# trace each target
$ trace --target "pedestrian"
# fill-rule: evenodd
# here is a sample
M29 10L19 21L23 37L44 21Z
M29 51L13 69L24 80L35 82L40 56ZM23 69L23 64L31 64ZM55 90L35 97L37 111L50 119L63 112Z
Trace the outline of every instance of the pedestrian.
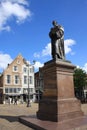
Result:
M16 104L17 106L17 97L15 97L14 102L14 106Z
M11 98L9 96L8 100L9 106L11 103Z

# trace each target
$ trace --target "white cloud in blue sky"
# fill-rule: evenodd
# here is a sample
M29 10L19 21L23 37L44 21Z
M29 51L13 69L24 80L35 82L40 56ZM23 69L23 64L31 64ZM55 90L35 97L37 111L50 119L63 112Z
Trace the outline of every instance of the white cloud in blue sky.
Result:
M43 66L45 64L40 63L42 62L36 61L34 66L36 71L38 70L38 68Z
M6 68L7 66L7 64L11 63L13 60L9 54L5 54L1 52L0 53L0 71L2 68L2 70Z
M84 70L87 72L87 64L86 62L82 68Z
M51 54L51 44L49 42L46 47L44 47L46 48L42 50L42 56L52 55Z
M32 14L31 11L26 7L28 6L28 2L25 0L1 0L0 3L0 31L7 30L5 31L10 31L11 29L10 25L8 21L11 21L13 16L15 18L13 19L17 22L15 23L20 23L25 21L29 16L30 18Z
M65 47L65 54L66 54L70 53L71 55L75 53L73 52L71 47L76 44L75 40L71 39L67 39L64 41Z

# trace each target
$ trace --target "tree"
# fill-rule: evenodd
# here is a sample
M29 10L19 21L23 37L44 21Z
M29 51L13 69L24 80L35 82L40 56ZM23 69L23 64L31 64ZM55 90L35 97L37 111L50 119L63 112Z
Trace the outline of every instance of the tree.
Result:
M84 88L87 83L87 75L85 71L80 68L76 68L74 71L74 83L75 91L75 95L79 97L77 98L80 98L81 101L84 95L83 94L83 92Z

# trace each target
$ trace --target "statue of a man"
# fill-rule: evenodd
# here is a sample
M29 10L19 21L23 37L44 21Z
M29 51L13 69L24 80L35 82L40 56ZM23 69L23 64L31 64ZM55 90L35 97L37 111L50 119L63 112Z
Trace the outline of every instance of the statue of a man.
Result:
M51 39L51 44L52 48L51 46L52 52L52 57L54 60L61 59L65 59L65 55L64 46L64 30L62 26L58 25L56 21L53 21L52 23L54 27L52 28L51 29L49 33L49 35Z

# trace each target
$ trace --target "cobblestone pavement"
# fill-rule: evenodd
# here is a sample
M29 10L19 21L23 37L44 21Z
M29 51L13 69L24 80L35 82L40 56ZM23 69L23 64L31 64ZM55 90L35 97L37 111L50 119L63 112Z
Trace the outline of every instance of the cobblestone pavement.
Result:
M18 117L23 115L28 116L28 115L32 115L36 114L37 109L38 111L38 107L37 103L32 103L31 107L26 107L26 104L12 105L14 104L8 105L10 104L2 105L0 103L0 130L33 130L33 129L28 127L24 125L19 122L18 121ZM87 104L83 104L85 105L82 105L82 109L84 112L86 116L87 114ZM83 126L86 128L83 130L87 130L87 126ZM79 129L78 127L78 130L82 130L84 129ZM77 130L76 128L75 130Z
M33 129L28 127L24 125L19 122L18 121L18 117L22 115L27 115L28 116L29 115L36 114L37 108L38 110L38 105L36 103L32 103L31 107L26 107L26 104L16 105L10 104L12 105L7 104L3 105L4 104L0 104L0 130L33 130Z

